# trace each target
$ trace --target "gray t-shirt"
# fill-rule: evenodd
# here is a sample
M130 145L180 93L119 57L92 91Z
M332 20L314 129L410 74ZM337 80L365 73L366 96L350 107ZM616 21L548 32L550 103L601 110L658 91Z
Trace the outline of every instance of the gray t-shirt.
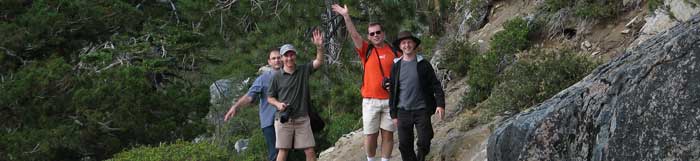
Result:
M268 91L267 96L275 98L279 101L288 104L286 110L290 111L290 118L296 118L307 115L307 109L310 105L309 78L310 74L314 72L313 65L311 62L303 65L297 65L295 71L292 73L287 73L282 69L275 73L271 81L269 90ZM279 118L279 110L276 114L276 118Z
M400 89L399 98L399 102L398 107L405 110L416 110L421 109L426 107L425 103L420 87L419 79L417 71L417 62L415 58L414 60L410 61L406 61L402 60L400 68L399 79L399 85Z

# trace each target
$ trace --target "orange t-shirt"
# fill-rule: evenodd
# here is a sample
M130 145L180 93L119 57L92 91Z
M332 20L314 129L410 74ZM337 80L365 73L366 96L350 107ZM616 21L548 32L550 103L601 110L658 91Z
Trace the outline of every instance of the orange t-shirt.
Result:
M364 78L363 83L361 89L361 94L363 98L367 98L388 99L390 94L382 87L381 83L383 78L379 66L378 59L381 60L382 69L385 77L389 79L391 67L393 64L393 59L397 57L395 57L389 44L384 43L383 47L379 48L375 46L372 50L370 54L366 61L366 56L369 45L367 41L363 41L362 48L360 49L356 49L362 63L364 67ZM396 55L399 56L402 54L398 51L397 51Z

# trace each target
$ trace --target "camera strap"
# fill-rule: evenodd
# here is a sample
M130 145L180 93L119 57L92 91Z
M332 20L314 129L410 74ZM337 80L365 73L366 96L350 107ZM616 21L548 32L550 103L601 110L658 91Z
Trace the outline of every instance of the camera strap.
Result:
M379 65L380 70L382 78L385 78L382 64L381 63L380 57L379 56L378 49L373 51L375 51L376 58L377 56L377 61Z

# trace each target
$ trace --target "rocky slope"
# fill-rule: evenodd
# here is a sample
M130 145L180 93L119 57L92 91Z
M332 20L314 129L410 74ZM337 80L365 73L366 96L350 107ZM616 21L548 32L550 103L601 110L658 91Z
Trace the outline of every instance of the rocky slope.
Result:
M683 22L649 39L610 62L599 67L589 76L528 112L522 113L505 121L489 139L488 158L493 161L530 160L694 160L700 159L700 104L700 16Z
M670 28L679 24L688 26L690 17L700 12L700 8L684 0L664 0L662 7L653 12L648 11L646 1L640 0L626 0L621 2L624 9L619 16L605 23L572 17L564 11L560 11L561 19L549 19L546 25L552 31L545 31L546 38L535 41L535 47L553 50L575 48L579 53L603 60L616 60L616 66L610 66L611 62L597 70L598 74L587 77L582 82L595 80L603 81L592 87L586 87L584 91L580 82L569 89L576 88L584 93L573 94L565 91L550 100L535 108L543 111L531 110L512 117L503 123L498 119L485 125L467 126L467 118L480 114L467 109L463 109L459 102L465 93L470 92L466 82L467 78L450 78L450 72L441 68L441 61L447 59L442 56L444 51L440 45L455 39L465 39L480 46L482 51L488 50L490 38L497 32L502 30L502 24L512 18L523 17L530 19L542 15L538 7L545 2L541 0L468 0L457 4L458 11L452 14L445 37L439 39L432 61L446 85L448 117L445 121L439 122L434 121L435 137L432 142L431 160L462 160L473 161L490 160L516 160L522 156L537 156L535 157L523 157L522 160L635 160L634 157L610 159L612 154L631 156L638 154L652 155L656 152L668 152L668 156L679 156L664 159L679 160L696 159L699 149L697 140L688 140L688 136L699 136L690 127L697 129L698 115L697 111L686 111L687 115L661 114L663 110L691 109L692 105L672 104L668 101L681 101L680 98L688 99L698 107L697 100L692 101L693 97L678 97L684 93L672 93L684 90L678 88L697 78L685 77L683 71L692 73L694 68L676 65L674 73L661 74L659 69L672 69L667 61L690 65L698 62L692 57L678 55L678 59L669 55L644 58L640 56L658 54L662 52L684 48L679 46L662 47L669 44L662 39L677 40L680 32L668 33ZM333 147L322 152L319 160L365 160L363 137L359 130L342 137ZM562 113L562 109L544 108L543 106L550 106L582 103L583 95L604 92L610 91L613 85L618 93L612 93L617 99L613 102L588 102L589 111L572 106L566 106L570 111ZM654 93L654 89L664 89L667 93L658 93L639 99L621 98L620 92L633 89L645 89L636 93L638 97L645 93ZM634 145L651 147L648 151L626 152L634 150L616 145L623 143L633 143L627 138L646 139ZM632 59L651 61L654 67L617 69L624 64L633 63ZM630 100L626 110L603 110L602 106L622 105L620 100ZM554 118L595 117L584 120L556 121L552 118L536 121L536 118L545 118L545 113ZM609 71L619 71L623 73L604 78L593 78ZM610 127L617 127L616 136L627 136L612 141ZM577 97L579 102L556 102L564 97ZM620 122L622 116L640 118L643 114L645 118L626 122ZM397 143L393 152L393 160L401 160ZM632 106L643 107L652 103L655 108L637 111ZM621 77L632 72L646 73L645 77L637 76ZM663 121L654 117L668 118L673 116L682 121ZM649 82L644 87L639 84L646 79L657 80L656 84ZM555 149L536 149L542 145L534 143L545 143ZM561 144L572 140L587 141L573 145ZM672 127L686 131L665 131L674 133L661 132ZM629 82L623 77L638 81L634 86ZM577 133L585 130L598 133L581 134ZM679 123L685 128L670 126L674 123ZM478 1L477 6L467 6L473 1ZM643 129L655 129L645 133L641 133ZM618 122L604 126L604 121L609 123L614 121ZM620 130L622 125L629 127L624 131ZM609 144L594 144L604 140ZM633 93L628 93L625 97L634 97ZM633 122L641 122L646 124L637 125ZM682 144L674 144L682 141L689 141ZM686 90L684 94L694 93ZM496 125L502 126L494 131ZM623 111L630 114L622 115ZM648 142L654 139L658 142ZM618 84L612 85L613 80ZM577 23L563 23L572 21ZM681 138L682 134L689 134ZM667 36L655 36L661 34Z

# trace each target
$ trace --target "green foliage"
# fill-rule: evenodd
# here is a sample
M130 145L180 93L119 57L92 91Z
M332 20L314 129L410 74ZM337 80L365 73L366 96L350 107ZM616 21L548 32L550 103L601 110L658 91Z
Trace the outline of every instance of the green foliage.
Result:
M568 7L573 5L575 1L567 0L545 0L544 8L549 12L555 12L560 10L560 9Z
M529 47L531 42L530 41L528 35L532 30L533 32L534 25L529 25L527 21L521 18L515 18L505 22L503 26L504 30L497 32L492 38L490 44L491 50L500 56L509 56L517 52L525 49Z
M466 81L471 88L471 91L463 98L462 103L469 105L474 105L488 98L494 85L498 84L500 81L499 75L504 67L508 65L507 63L513 58L514 54L528 48L531 44L529 34L533 31L536 26L528 24L523 18L515 18L504 23L504 30L497 32L492 38L490 44L491 48L489 52L471 59L468 70L467 75L470 78Z
M265 63L268 49L286 43L294 43L301 55L299 62L307 62L315 51L309 40L309 29L322 24L326 5L319 0L300 3L296 1L261 1L241 0L229 6L222 6L220 1L177 0L171 4L158 1L131 1L51 0L17 1L0 1L0 74L0 127L0 140L5 146L0 146L0 158L8 160L101 160L109 158L115 153L122 152L115 160L222 160L218 152L211 155L193 154L212 149L212 145L193 144L181 141L171 145L161 145L176 140L190 140L199 135L208 135L203 118L208 109L208 85L215 80L226 78L242 78L253 76L257 68ZM343 54L342 65L324 67L312 80L314 103L327 123L326 130L318 134L318 152L330 146L343 134L358 128L360 105L359 83L361 67L351 62L358 58L349 44L343 50L353 54ZM411 2L409 6L399 1L347 1L359 27L370 21L382 21L389 32L398 32L400 28L418 30L423 28L413 23L405 23L418 19L427 22L438 22L440 19L426 19L427 11L445 12L447 1ZM232 139L251 138L251 150L236 156L222 158L238 160L262 160L266 153L257 121L257 111L250 107L233 120L237 128L223 130L235 130ZM191 154L199 156L214 156L210 158L181 158ZM426 40L423 46L430 47L431 38ZM126 148L142 146L137 149L124 152ZM176 156L180 158L157 158L163 156ZM403 14L385 14L398 11Z
M226 151L215 145L206 142L194 143L179 140L171 144L161 144L156 147L150 147L146 146L135 148L125 152L119 153L113 158L107 161L218 161L227 160L228 155Z
M585 3L579 2L575 10L575 15L579 17L587 18L602 19L612 18L617 15L620 10L619 3L614 1L608 1L604 2L595 2Z
M556 12L562 9L567 8L571 8L576 16L581 18L602 19L606 19L615 17L621 11L622 5L621 1L613 0L577 0L573 1L569 0L545 0L543 7L546 11L551 12ZM659 1L656 0L649 1L650 7Z
M463 103L469 106L473 106L487 98L493 86L498 80L498 75L497 71L500 60L499 56L493 52L488 52L488 53L478 56L470 61L469 68L472 69L467 72L468 78L467 82L470 87L470 92L463 98L462 103Z
M535 51L524 58L520 59L514 64L507 69L503 75L503 81L495 87L491 95L483 104L493 113L498 113L506 111L514 112L518 112L543 101L551 97L560 91L572 85L577 82L593 70L599 63L591 60L584 56L580 56L570 51L562 51L550 53L546 53L542 51Z
M662 1L664 0L649 0L647 3L648 10L652 12L653 14L654 12L657 8L662 7L664 2Z
M444 62L449 70L456 72L457 76L464 76L470 70L469 65L472 59L478 55L478 44L473 44L465 40L465 41L454 40L449 42L445 47L445 57L448 58Z

